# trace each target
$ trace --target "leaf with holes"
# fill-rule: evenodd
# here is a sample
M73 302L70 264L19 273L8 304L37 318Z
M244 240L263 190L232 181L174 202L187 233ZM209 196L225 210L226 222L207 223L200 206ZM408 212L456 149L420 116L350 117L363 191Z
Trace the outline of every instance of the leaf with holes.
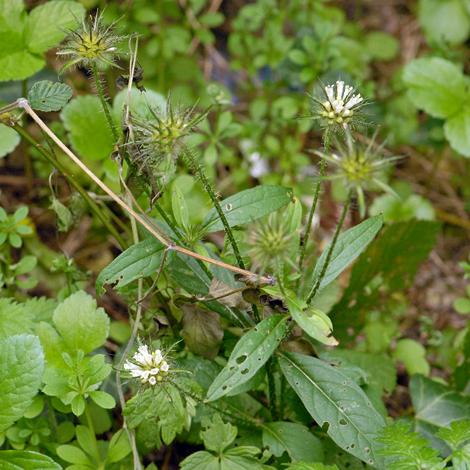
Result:
M32 108L36 110L48 112L51 111L58 111L69 101L73 93L71 88L65 84L61 83L55 83L45 80L34 84L28 95L28 100Z
M319 288L321 290L337 278L342 271L353 261L357 258L366 247L373 239L383 224L383 216L379 214L348 230L339 236L335 246L329 263ZM327 248L320 257L315 267L311 283L312 286L318 279L326 261L328 250Z
M207 393L207 401L213 401L228 394L235 387L244 383L256 374L256 373L268 360L279 344L285 331L288 315L272 315L261 322L240 339L231 354L228 362L224 368L214 381L209 389Z
M157 273L162 263L165 249L164 245L154 238L148 238L139 243L132 246L122 253L103 270L99 275L96 281L95 287L97 295L101 296L104 291L103 285L117 282L117 286L124 286L136 279ZM174 251L169 251L166 260L167 264L174 255Z
M352 380L338 370L319 359L295 353L282 352L279 356L279 362L284 375L293 389L298 395L314 420L321 426L328 422L328 434L340 447L373 466L382 467L384 462L375 454L380 445L373 441L378 432L385 424L384 420L371 404L369 399L358 385Z
M224 200L220 204L229 226L231 227L248 223L277 210L293 200L293 194L292 189L279 186L274 186L263 185L240 192ZM213 208L207 215L201 225L201 233L210 233L225 229L215 208Z
M271 423L266 423L263 428L263 443L274 455L279 457L286 451L293 462L306 462L323 461L324 454L323 447L319 439L312 434L307 427L299 423L281 422L273 422Z

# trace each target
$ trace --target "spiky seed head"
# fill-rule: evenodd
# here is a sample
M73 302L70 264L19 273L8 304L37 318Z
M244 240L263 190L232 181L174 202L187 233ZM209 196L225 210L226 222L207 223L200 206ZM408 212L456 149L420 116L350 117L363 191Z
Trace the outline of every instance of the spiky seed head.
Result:
M123 146L140 174L145 174L150 181L165 175L170 169L171 164L175 162L179 156L184 145L185 140L207 114L208 110L192 119L193 108L184 111L179 105L174 108L171 107L170 99L168 99L166 110L150 105L151 118L147 119L135 113L131 113L129 121L129 127L128 131L129 139Z
M314 152L319 156L325 159L330 165L331 173L322 177L321 180L342 180L345 187L354 189L357 195L361 217L364 217L365 213L364 191L373 189L375 190L379 189L394 195L398 197L391 187L384 182L386 178L386 170L402 157L398 156L390 157L386 157L383 152L385 143L376 146L375 141L378 132L378 128L374 133L368 144L364 142L358 144L353 139L348 129L346 132L346 146L336 140L335 143L336 151L332 151L327 153L320 151Z
M114 63L115 58L119 55L118 45L129 36L119 35L115 34L115 22L106 28L103 21L103 11L93 17L86 18L82 15L81 19L75 18L78 27L68 30L58 27L68 35L63 45L59 45L57 54L59 58L64 57L69 61L62 68L59 73L74 65L78 65L82 67L89 68L94 64L103 69L109 66L121 68Z

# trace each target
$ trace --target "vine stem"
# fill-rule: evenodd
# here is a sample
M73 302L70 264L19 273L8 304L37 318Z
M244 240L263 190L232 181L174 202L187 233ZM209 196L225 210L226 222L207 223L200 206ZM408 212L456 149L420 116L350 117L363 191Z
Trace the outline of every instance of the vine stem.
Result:
M245 269L245 267L232 231L228 223L224 213L216 196L213 191L209 182L206 176L201 167L194 156L189 149L185 148L184 150L184 154L200 178L204 186L207 193L208 193L221 220L228 237L236 258L238 266L242 269Z
M12 128L25 140L31 145L38 150L45 159L58 170L86 201L92 210L102 222L109 232L117 241L121 245L122 249L128 248L128 245L97 204L88 193L67 171L58 160L54 159L54 157L29 135L23 127L15 124Z
M346 216L351 201L352 195L352 189L350 189L338 224L335 231L333 239L329 247L326 259L319 277L313 286L306 300L308 304L312 301L318 291L319 288L328 268L332 255L334 249Z
M257 274L235 266L216 260L210 258L176 245L172 245L164 238L144 219L123 201L112 191L77 157L68 148L47 126L37 115L31 107L26 99L19 99L19 107L24 109L32 118L51 138L90 178L106 193L118 204L130 214L156 238L164 245L170 249L192 257L247 276L258 276ZM260 277L260 281L268 282L270 280L265 277Z

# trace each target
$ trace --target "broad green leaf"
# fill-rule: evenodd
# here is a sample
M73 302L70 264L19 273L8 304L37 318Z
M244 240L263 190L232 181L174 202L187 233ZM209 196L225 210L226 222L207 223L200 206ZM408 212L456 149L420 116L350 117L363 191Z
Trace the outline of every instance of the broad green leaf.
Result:
M434 43L441 44L445 46L461 44L468 38L470 31L470 21L469 16L462 1L458 0L448 0L444 1L438 0L420 0L418 3L418 19L425 33L429 43Z
M320 311L313 309L309 309L307 304L296 296L294 292L289 292L288 296L285 300L290 313L300 327L311 337L324 344L331 346L336 346L338 343L334 337L330 336L332 327L332 324L327 315Z
M366 220L360 224L348 230L339 236L333 251L327 270L319 288L321 290L334 280L350 263L356 259L373 239L382 226L384 221L381 214ZM321 255L315 267L312 279L311 286L315 283L319 277L326 261L329 246Z
M227 394L236 386L238 386L250 379L266 362L271 356L279 344L285 331L288 315L272 315L261 322L252 329L240 339L233 350L225 367L212 384L207 393L207 401L213 401Z
M77 440L81 448L90 456L96 461L100 461L97 451L95 443L95 437L90 429L87 426L79 425L76 428L76 434Z
M147 420L157 424L160 431L162 440L167 444L171 443L177 434L183 430L184 420L184 409L181 397L177 389L171 386L166 387L164 392L159 386L148 389L144 392L132 398L126 403L127 407L123 412L124 416L129 416L129 426L131 430Z
M97 295L101 296L104 291L103 285L117 282L115 288L124 286L136 279L152 275L157 273L162 263L165 249L164 245L156 239L152 237L144 240L132 246L122 253L116 258L104 269L100 273L96 281L95 287ZM173 250L167 253L166 263L170 262L174 255Z
M24 50L23 44L18 44L18 50L11 51L11 53L7 55L0 53L0 82L14 80L23 80L29 78L44 67L45 61L42 57L31 54ZM6 36L0 33L0 43L2 44L11 39L11 34L6 35Z
M62 353L67 352L74 358L80 348L86 354L103 345L107 338L109 327L109 318L103 308L97 308L95 299L82 291L77 291L56 307L53 317L54 328L49 323L41 322L36 329L36 333L39 337L44 348L49 366L64 368Z
M418 342L410 338L405 338L398 341L392 355L395 359L402 360L404 363L407 371L410 375L421 374L426 376L430 374L431 369L430 365L426 359L426 348Z
M175 184L173 184L172 197L172 203L173 215L177 224L181 228L189 228L189 213L186 204L184 196L180 188Z
M365 40L365 46L369 54L371 54L374 59L384 61L388 61L394 59L398 54L400 50L400 42L393 35L380 31L374 31L366 35Z
M21 138L19 134L11 128L4 125L0 125L0 158L2 158L9 154L19 145Z
M189 302L180 306L183 313L182 321L183 327L180 334L189 350L194 353L210 359L215 359L219 350L219 346L222 341L223 335L223 330L220 323L220 317L217 313L205 310L194 304Z
M235 448L229 450L223 454L220 460L220 470L264 470L258 459L253 456L260 452L259 448L244 446L243 447Z
M286 352L279 354L279 362L284 375L315 421L321 426L328 422L328 434L340 447L373 466L382 467L382 460L375 455L378 447L374 440L378 432L385 424L383 419L372 406L368 398L361 389L348 377L333 367L318 359L300 354Z
M285 450L293 463L298 462L302 462L323 461L323 447L319 439L312 434L306 426L297 423L285 422L273 422L267 423L263 426L263 444L276 456L280 457Z
M325 465L321 463L309 463L301 462L289 467L289 470L338 470L338 467L335 465ZM361 463L361 467L362 469L362 465Z
M127 456L132 450L131 444L130 444L128 436L124 429L120 429L117 433L114 434L110 442L109 447L108 454L105 460L110 463L118 462Z
M79 448L73 445L62 445L57 448L57 455L64 460L69 463L85 465L90 465L91 463L86 454Z
M235 195L223 200L220 204L224 214L230 227L241 225L248 223L277 210L293 200L293 194L291 189L278 186L272 186L262 185L254 188L239 192ZM215 208L213 208L207 215L201 225L201 232L208 233L219 231L224 229L222 221L221 221Z
M5 430L24 415L31 404L39 389L45 365L44 358L44 353L38 338L31 335L22 334L0 340L0 432Z
M102 160L109 157L114 149L114 139L101 106L99 98L93 95L88 95L84 96L79 96L71 100L62 110L60 116L68 133L73 149L83 156L95 160Z
M25 5L23 0L0 0L0 31L11 30L23 31L22 30L25 12Z
M54 83L44 80L34 84L28 95L28 101L33 109L41 111L58 111L67 103L72 96L73 93L71 88L65 84L61 83Z
M181 470L220 470L219 459L211 453L203 451L198 451L190 455L180 463Z
M116 402L114 398L109 394L105 392L101 391L90 391L89 394L90 398L97 404L102 408L107 409L111 409L115 407L116 406Z
M229 446L235 439L237 435L237 427L229 423L224 423L219 414L215 414L211 420L203 417L202 426L206 429L200 433L204 443L204 445L207 450L216 452L219 455L224 452L225 448Z
M470 139L469 135L470 129L470 107L466 104L461 111L447 120L444 125L444 134L453 149L466 157L470 157Z
M414 60L405 66L403 76L403 80L409 88L408 94L412 102L420 109L422 109L432 116L438 118L447 118L454 115L462 109L466 99L466 89L464 77L461 69L453 63L447 60L437 57L426 57Z
M18 304L13 298L0 298L0 340L16 334L29 333L33 333L34 323L34 314L32 309L23 304Z
M412 423L411 431L417 431L432 442L432 447L443 450L446 455L451 451L450 447L441 440L434 436L440 427L444 427L449 428L452 421L470 420L470 401L468 397L464 397L450 388L440 383L436 382L421 375L414 375L410 381L409 388L415 414Z
M52 0L33 9L28 16L25 28L25 42L29 51L33 53L42 53L54 47L64 39L66 34L56 26L59 26L66 30L77 26L74 16L79 18L86 13L85 8L81 4L74 1L56 1Z
M61 470L62 468L59 464L53 461L50 457L37 452L30 451L2 450L0 453L0 468L3 470Z
M435 222L410 220L412 221L396 223L385 228L376 240L369 245L354 265L348 287L344 292L340 302L335 305L329 315L334 326L335 337L341 341L351 341L353 337L359 333L365 322L366 315L373 311L383 308L385 298L397 291L401 291L411 286L419 264L428 256L435 243L440 224ZM381 282L372 283L375 278Z
M109 329L109 317L101 307L97 308L96 300L82 290L73 294L60 304L56 309L53 316L53 321L58 331L65 342L68 351L74 356L81 349L87 354L103 345L107 338Z

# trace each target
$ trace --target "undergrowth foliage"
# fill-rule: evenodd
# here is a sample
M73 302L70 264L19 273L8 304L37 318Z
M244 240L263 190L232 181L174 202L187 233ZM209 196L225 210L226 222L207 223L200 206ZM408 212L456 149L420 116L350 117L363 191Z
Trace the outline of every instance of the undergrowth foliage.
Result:
M299 80L315 92L254 99L241 123L229 91L212 83L199 104L185 107L183 99L154 92L137 57L148 52L149 44L140 47L137 33L119 33L114 8L88 15L78 3L53 0L32 10L24 37L65 42L57 47L58 59L67 58L60 75L74 66L86 68L94 81L96 94L74 96L69 86L39 80L28 94L0 110L1 129L16 134L53 168L48 184L58 231L66 232L79 224L85 211L122 252L96 273L95 289L100 303L88 292L89 276L65 254L48 262L26 205L11 213L0 207L0 445L0 468L47 469L155 469L156 448L170 452L179 443L203 445L206 450L186 451L178 461L181 469L311 470L355 468L407 469L470 468L470 410L468 400L470 333L466 329L453 343L463 362L456 361L451 385L425 377L431 372L422 344L400 336L393 319L401 313L396 301L412 283L418 266L432 250L440 225L430 220L400 220L385 227L383 214L371 211L369 194L401 197L388 179L400 158L387 152L378 131L367 133L371 100L353 78L329 82L332 72L308 54L323 54L333 71L332 38L319 38L320 30L274 47L270 42L285 33L278 20L267 23L262 42L252 33L278 13L272 1L264 0L242 7L228 45L238 66L251 75L268 66L274 70L287 60L298 67ZM158 60L172 61L180 49L213 48L212 30L221 19L205 2L167 2L176 19L182 10L188 23L181 31L175 22L155 30ZM409 388L414 414L406 423L390 419L381 397L393 394L397 381L394 359L403 361L411 378ZM327 180L338 186L340 205L328 244L315 247L312 231ZM453 125L451 114L439 98L432 106L422 102L427 89L414 86L412 62L404 70L414 104ZM49 299L26 295L42 281L38 263L63 283ZM323 147L304 149L321 160L314 176L301 144L315 122ZM113 288L127 306L130 322L111 320L105 309ZM22 0L10 0L13 7L0 13L7 23L27 17ZM34 22L38 15L58 20L61 37L45 28L41 37ZM300 25L305 20L299 2L287 2L285 14ZM36 112L59 112L63 126L46 124ZM47 136L42 145L34 140L27 117ZM73 190L67 201L60 197L61 174ZM355 261L347 284L342 292L337 278ZM155 14L158 23L166 9L153 5L139 16ZM111 101L105 94L115 80L122 89ZM459 150L464 144L449 130L450 144ZM130 6L130 19L120 19L127 27L137 21ZM125 74L114 78L112 68L125 68ZM61 18L64 4L71 6L68 17ZM319 12L309 7L307 16L317 19ZM156 77L161 91L167 77ZM169 41L166 28L177 28ZM31 42L23 47L42 53ZM301 181L310 182L305 195ZM130 52L120 51L127 40Z

